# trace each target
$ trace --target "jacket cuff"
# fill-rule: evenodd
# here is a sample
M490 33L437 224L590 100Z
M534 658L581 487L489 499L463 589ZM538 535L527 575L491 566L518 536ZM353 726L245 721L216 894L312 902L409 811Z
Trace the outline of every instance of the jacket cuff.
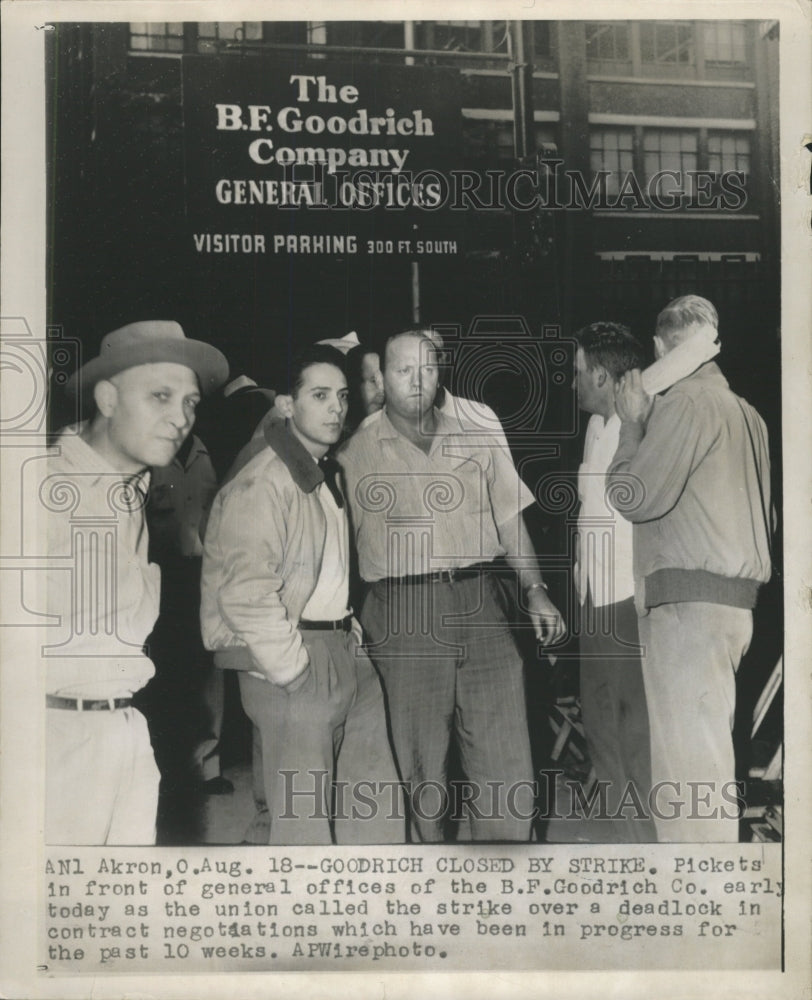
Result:
M238 647L240 646L218 650L214 652L214 662L215 666L221 669L227 669L243 671L255 671L256 667L247 647Z

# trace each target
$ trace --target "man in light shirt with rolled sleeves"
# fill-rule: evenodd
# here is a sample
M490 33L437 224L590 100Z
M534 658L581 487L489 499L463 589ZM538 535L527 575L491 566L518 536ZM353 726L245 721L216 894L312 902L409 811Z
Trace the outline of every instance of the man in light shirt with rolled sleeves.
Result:
M465 803L474 840L526 841L530 839L534 794L524 691L523 666L512 632L512 602L505 588L505 569L521 583L524 607L542 644L558 641L566 630L561 615L550 601L521 514L533 499L504 449L487 434L479 433L433 407L439 382L435 344L425 330L408 330L389 339L383 357L386 405L379 419L364 424L338 454L345 471L361 577L369 584L361 615L371 655L384 681L398 766L410 797L412 841L437 842L445 839L448 816ZM455 746L465 780L455 791L448 788L448 761Z

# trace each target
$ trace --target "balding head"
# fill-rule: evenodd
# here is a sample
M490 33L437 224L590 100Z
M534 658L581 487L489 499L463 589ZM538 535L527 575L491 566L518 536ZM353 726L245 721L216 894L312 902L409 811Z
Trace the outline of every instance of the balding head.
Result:
M402 338L411 338L421 341L428 342L423 346L423 351L436 357L436 349L442 346L442 341L438 344L437 340L433 331L429 328L425 328L416 327L406 329L389 336L385 341L384 348L381 358L381 371L385 373L386 369L387 357L390 353L390 347Z
M437 394L439 383L439 371L437 363L437 352L435 342L422 330L409 330L390 337L386 344L382 365L387 414L409 421L418 420L432 409Z
M660 313L657 318L655 332L655 347L659 357L704 328L708 335L711 331L718 332L718 312L710 301L697 295L685 295L672 300ZM716 339L715 335L710 339Z

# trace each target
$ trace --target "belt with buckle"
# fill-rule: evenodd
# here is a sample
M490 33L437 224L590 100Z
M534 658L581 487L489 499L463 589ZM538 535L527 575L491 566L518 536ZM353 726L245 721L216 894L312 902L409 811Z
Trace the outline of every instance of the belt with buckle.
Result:
M347 632L351 631L353 617L349 614L340 620L318 620L300 619L298 625L301 630L321 630L340 631Z
M102 711L107 710L111 711L131 707L133 698L127 697L104 699L84 699L46 694L46 706L50 708L80 711Z
M494 563L480 563L464 567L438 570L431 573L390 578L386 581L402 585L430 584L435 583L454 583L458 581L480 577L484 573L494 570Z

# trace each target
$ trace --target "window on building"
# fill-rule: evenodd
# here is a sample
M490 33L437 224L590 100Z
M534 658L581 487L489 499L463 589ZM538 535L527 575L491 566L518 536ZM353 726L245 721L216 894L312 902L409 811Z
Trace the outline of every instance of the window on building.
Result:
M197 24L197 52L206 52L215 51L222 47L222 43L262 40L262 22L203 22Z
M535 55L539 57L547 58L552 55L551 31L551 23L548 21L536 21L534 24L534 31L533 38Z
M514 159L514 139L512 122L498 121L466 120L464 124L464 134L468 154L473 162L484 167L495 167L512 163Z
M587 58L591 60L610 61L629 61L629 44L628 27L626 22L587 22L585 27L586 35L586 50Z
M346 45L362 48L395 48L402 49L404 45L404 25L402 21L360 21L358 22L326 22L327 39L329 44Z
M131 51L180 53L186 51L208 52L223 51L228 43L265 41L277 43L305 43L308 39L306 22L229 22L143 23L130 22L129 47Z
M697 170L698 136L697 131L674 129L646 129L643 136L644 168L647 183L661 171L675 171L678 177L664 177L657 182L657 193L665 196L687 190L689 182L685 175L687 171Z
M129 49L137 51L166 52L182 52L184 48L184 24L180 22L171 23L163 22L129 22Z
M550 159L555 158L558 154L558 147L557 130L554 125L547 123L535 124L535 146L536 152L544 158Z
M606 182L606 190L608 194L615 194L619 191L623 177L633 169L633 153L634 137L632 129L606 128L597 128L590 131L590 163L593 177L600 171L609 172Z
M263 27L263 41L273 43L296 44L305 44L308 40L308 22L303 22L285 21L281 22L264 22Z
M734 132L709 132L708 137L708 165L709 169L719 174L729 172L739 172L749 177L750 172L750 139L747 134Z
M725 21L704 22L702 26L705 59L706 63L729 64L737 64L744 63L746 58L746 34L745 25L741 23Z
M695 62L693 24L685 22L642 22L640 27L641 37L641 56L643 62L670 65L691 65Z
M514 140L514 127L512 121L493 121L464 119L463 126L467 161L482 168L494 168L500 166L515 166ZM555 127L548 123L536 123L534 131L535 135L535 155L537 159L555 159L557 155L557 135Z

